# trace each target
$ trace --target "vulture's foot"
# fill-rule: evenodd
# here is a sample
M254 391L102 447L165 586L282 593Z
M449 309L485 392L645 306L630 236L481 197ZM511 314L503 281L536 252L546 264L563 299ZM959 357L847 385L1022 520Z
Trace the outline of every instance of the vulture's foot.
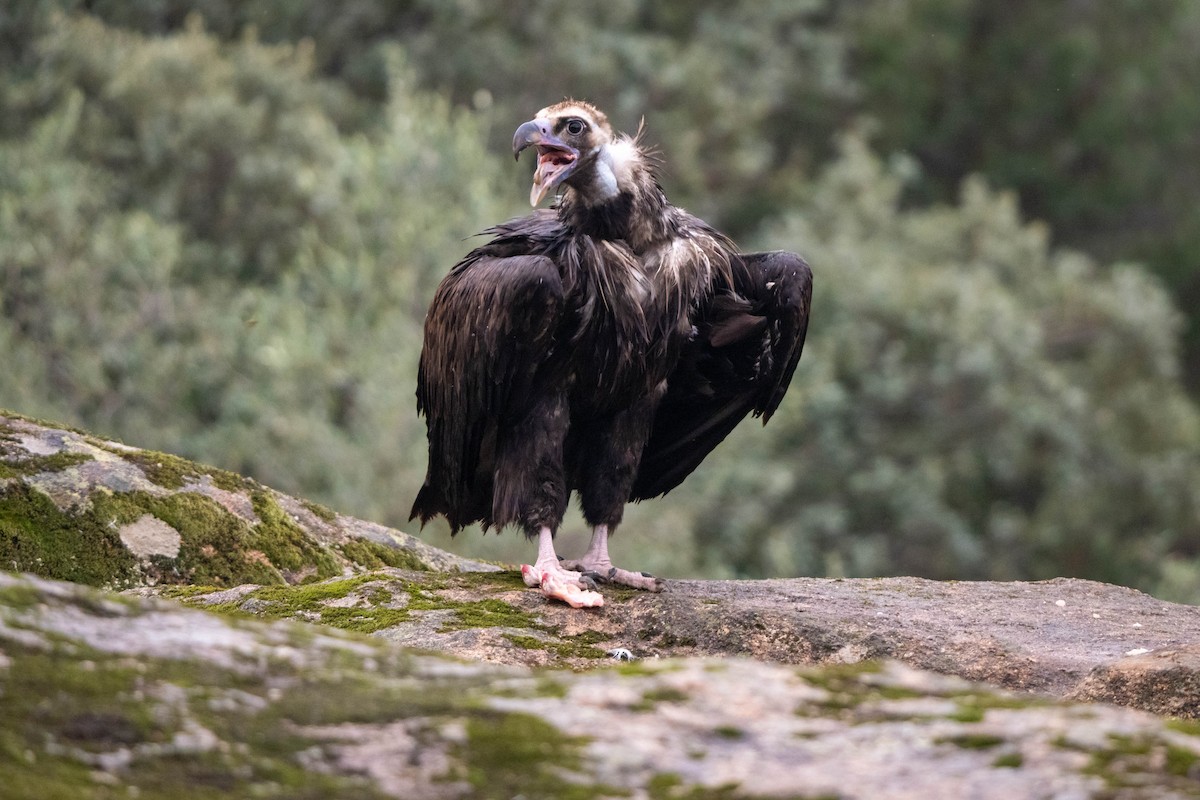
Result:
M578 560L561 562L563 567L594 578L603 582L631 587L637 589L653 592L661 592L664 587L664 580L644 572L633 572L615 567L608 559L601 560L592 560L586 555Z
M565 569L557 563L543 565L540 561L535 565L522 565L521 569L524 582L530 587L538 587L547 598L563 601L574 608L591 608L603 606L603 596L595 591L595 582L589 577L577 572Z

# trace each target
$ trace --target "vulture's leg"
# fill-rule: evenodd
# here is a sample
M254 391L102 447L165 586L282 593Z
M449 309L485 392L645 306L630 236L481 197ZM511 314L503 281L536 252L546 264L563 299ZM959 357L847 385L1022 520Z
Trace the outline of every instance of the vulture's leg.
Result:
M613 415L606 425L596 425L584 447L591 461L581 470L580 500L585 519L592 527L592 539L583 558L563 564L568 568L604 581L649 591L662 591L663 581L645 573L628 571L613 566L608 551L608 539L622 519L625 505L628 501L643 449L649 434L654 411L666 388L665 383L626 409Z
M555 553L553 542L553 533L549 527L542 527L539 531L538 558L534 565L521 565L522 575L526 584L532 587L539 587L546 597L563 601L575 608L588 607L598 607L603 605L603 597L597 592L583 588L588 582L580 573L566 569Z
M663 580L643 572L633 572L616 567L612 564L608 551L609 526L602 524L594 527L590 544L587 551L580 559L563 562L563 566L586 575L595 575L602 581L654 592L663 591Z

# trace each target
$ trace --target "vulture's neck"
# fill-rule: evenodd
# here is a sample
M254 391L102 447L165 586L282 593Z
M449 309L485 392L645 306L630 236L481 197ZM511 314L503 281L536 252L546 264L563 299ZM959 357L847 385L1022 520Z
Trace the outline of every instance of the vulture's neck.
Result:
M559 215L564 224L577 231L597 239L622 240L636 253L642 253L669 239L675 230L674 210L658 183L648 159L630 139L623 139L606 148L599 154L586 182L568 188L559 202Z

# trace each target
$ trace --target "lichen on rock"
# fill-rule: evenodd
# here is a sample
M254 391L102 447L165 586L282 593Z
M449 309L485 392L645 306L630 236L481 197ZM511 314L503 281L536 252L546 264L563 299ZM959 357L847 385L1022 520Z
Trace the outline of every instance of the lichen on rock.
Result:
M222 796L279 798L750 797L863 798L903 796L1000 798L1048 796L1136 798L1192 798L1199 792L1200 730L1133 710L1031 698L889 662L802 668L738 658L649 661L581 672L533 670L410 652L381 640L310 625L229 618L157 600L114 596L80 586L0 573L0 766L6 798L86 797L203 798ZM371 588L370 575L339 582L275 589L334 600Z
M106 440L66 427L0 411L0 541L0 567L98 586L122 588L140 585L201 583L217 586L300 583L383 566L414 568L491 569L495 567L452 557L399 532L348 518L316 505L287 496L238 475L174 456Z

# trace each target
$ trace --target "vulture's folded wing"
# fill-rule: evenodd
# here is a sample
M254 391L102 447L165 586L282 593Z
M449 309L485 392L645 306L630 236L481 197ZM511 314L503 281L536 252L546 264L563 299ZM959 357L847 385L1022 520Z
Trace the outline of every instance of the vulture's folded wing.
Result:
M699 313L694 338L687 344L675 372L668 378L668 391L657 410L650 439L645 447L631 499L640 500L664 494L682 482L749 412L768 421L783 398L800 357L808 324L812 287L812 272L801 257L785 251L738 256L732 265L733 287L721 287Z
M440 513L446 516L454 530L480 519L489 520L491 466L498 424L522 417L532 405L538 380L551 361L554 335L562 315L563 287L558 268L545 256L476 256L462 261L440 285L428 311L417 382L418 411L428 418L429 464L426 481L413 504L412 515L423 522Z

